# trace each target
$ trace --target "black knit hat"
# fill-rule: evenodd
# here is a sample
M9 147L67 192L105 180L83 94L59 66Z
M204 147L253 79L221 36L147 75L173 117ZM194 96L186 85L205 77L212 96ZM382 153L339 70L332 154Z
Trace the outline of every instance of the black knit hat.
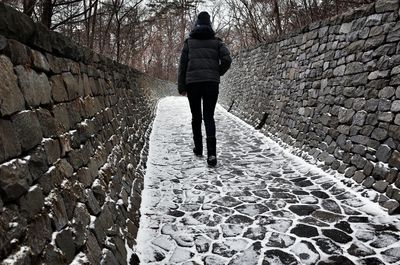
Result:
M196 25L211 25L210 16L207 12L203 11L198 14L198 19L197 17Z

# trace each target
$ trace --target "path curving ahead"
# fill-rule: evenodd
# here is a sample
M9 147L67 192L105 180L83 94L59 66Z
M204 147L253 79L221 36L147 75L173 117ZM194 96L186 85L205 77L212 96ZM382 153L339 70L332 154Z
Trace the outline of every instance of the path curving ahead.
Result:
M341 183L339 175L330 175L284 150L273 141L219 107L216 112L217 132L217 144L219 164L216 168L207 168L205 158L196 158L192 153L190 112L186 97L170 97L160 100L150 139L150 147L142 199L140 228L136 248L142 264L235 264L240 265L265 264L400 264L400 216L389 216L378 206Z

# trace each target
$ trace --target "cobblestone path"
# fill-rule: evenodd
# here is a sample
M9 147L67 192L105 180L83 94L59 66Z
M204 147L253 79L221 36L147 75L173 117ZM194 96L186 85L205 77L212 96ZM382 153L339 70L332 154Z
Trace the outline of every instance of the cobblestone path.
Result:
M221 108L216 113L219 165L215 168L207 168L205 158L198 158L193 155L190 125L190 113L187 99L182 97L170 97L160 102L150 141L150 150L141 210L141 226L139 231L137 250L142 264L234 264L241 265L264 264L369 264L400 264L400 216L390 216L377 205L340 182L341 176L326 174L315 165L311 165L281 148L272 140L264 136ZM364 191L367 195L373 191Z

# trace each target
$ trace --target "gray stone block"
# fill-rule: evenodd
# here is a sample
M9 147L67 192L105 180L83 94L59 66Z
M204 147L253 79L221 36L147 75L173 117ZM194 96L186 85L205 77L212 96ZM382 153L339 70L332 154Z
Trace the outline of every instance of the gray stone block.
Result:
M98 215L100 212L101 211L100 206L98 202L94 196L92 190L88 189L85 190L86 204L87 205L89 212L93 215Z
M361 184L364 180L366 178L365 174L361 171L359 171L355 172L355 173L352 178L353 178L354 182L355 180L356 182Z
M47 213L42 213L44 214L36 215L35 217L30 223L27 229L27 233L26 238L27 244L30 248L32 254L36 256L40 254L51 239L52 234L52 230L51 223L49 217Z
M353 116L353 120L352 124L354 125L363 126L365 123L367 115L367 112L362 110L363 111L359 111Z
M390 86L389 87L385 87L381 90L379 92L379 94L378 94L380 98L382 98L389 99L395 95L395 88L394 88Z
M56 127L59 134L64 133L62 132L67 132L71 127L69 116L69 115L66 104L62 103L54 106L52 112L54 116L56 124Z
M73 238L73 234L70 228L66 228L56 234L55 238L55 242L57 246L63 253L66 258L66 261L69 263L74 259L75 255L75 247Z
M1 100L0 109L0 116L9 115L22 110L25 108L25 101L23 95L19 89L16 75L14 73L12 64L10 60L5 55L0 55L0 96Z
M22 151L20 142L16 134L15 135L15 130L12 123L10 121L6 120L0 119L0 146L2 146L2 148L0 148L0 163L1 163L11 158L16 157L21 154Z
M347 123L351 121L352 120L355 113L355 111L351 109L341 108L339 110L338 118L340 123Z
M50 194L47 199L51 204L52 205L51 210L51 218L52 224L57 231L59 231L63 229L68 223L68 218L63 199L59 192L59 190L55 189L50 193Z
M367 188L371 188L374 183L375 183L375 179L374 178L369 176L369 177L366 178L362 184L363 186Z
M384 144L380 146L376 152L376 156L378 160L385 163L388 162L388 161L391 156L392 151L390 147L385 144Z
M400 125L400 114L397 114L395 117L394 122L396 125Z
M395 167L399 169L400 169L400 152L396 150L395 149L391 155L389 162L389 164L391 167Z
M69 100L73 100L79 97L82 97L84 93L83 92L83 88L79 86L78 79L70 73L63 73L62 76L65 85L66 91L67 89L68 98Z
M49 82L47 77L44 73L38 74L33 70L29 68L22 66L15 67L18 78L19 85L24 96L25 100L28 105L33 107L38 106L44 104L49 104L51 101L51 90Z
M12 116L11 120L17 136L20 141L23 152L31 149L40 143L42 139L42 132L36 113L33 111L24 111L19 113Z
M9 57L14 65L31 65L32 60L31 59L30 55L32 50L28 47L17 41L13 39L8 39L8 44L4 51L5 55Z
M35 50L31 50L32 61L33 63L33 68L35 68L37 70L44 72L49 72L50 70L50 68L47 60L45 56L41 53Z
M28 192L19 199L19 203L21 212L25 214L29 218L33 218L36 214L40 213L44 205L44 197L41 189L39 186L35 185L35 186L31 187Z
M32 180L27 163L23 160L17 159L2 165L0 165L0 189L4 195L5 202L12 201L18 198L27 192L32 181Z
M398 0L377 0L375 4L375 9L377 13L381 13L393 11L397 11L398 7L399 9L399 4Z
M397 22L396 24L389 32L386 39L387 42L392 42L399 41L400 39L400 22Z
M377 128L374 129L371 135L372 138L376 140L381 141L387 138L388 134L388 131L382 128L377 127Z
M50 79L51 90L52 98L53 99L55 103L66 102L68 99L68 94L66 89L65 86L63 78L61 75L53 75Z
M46 153L47 160L49 165L55 163L61 156L60 144L58 140L57 139L53 140L54 139L49 139L45 141L44 140L43 146Z
M380 180L376 182L372 185L373 189L381 193L385 192L386 188L387 188L389 183L384 180Z
M372 173L372 176L377 180L382 180L386 179L387 176L389 172L389 170L385 164L381 162L379 162L374 165L374 169Z
M389 111L391 107L391 100L387 99L380 99L379 102L378 107L378 111L382 112Z
M392 102L391 109L389 109L393 112L400 112L400 100L395 100L393 101ZM396 117L395 121L397 119L397 115Z

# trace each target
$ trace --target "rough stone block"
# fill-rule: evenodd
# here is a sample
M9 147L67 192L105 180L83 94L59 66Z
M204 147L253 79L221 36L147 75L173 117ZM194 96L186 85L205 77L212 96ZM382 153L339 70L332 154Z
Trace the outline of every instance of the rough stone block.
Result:
M54 106L52 111L55 119L57 130L60 133L67 132L71 127L69 116L69 115L66 104L65 103L61 103Z
M381 13L393 11L397 10L399 8L399 4L398 0L377 0L375 4L375 9L377 13Z
M10 60L5 55L0 55L0 96L1 100L0 105L0 116L9 115L22 110L25 108L25 103L23 95L18 87L18 83L16 75L14 73L12 64Z
M59 132L59 128L57 127L55 118L51 115L51 112L46 109L42 108L39 108L36 112L40 125L43 136L43 137L48 138L54 137L58 136Z
M22 66L18 66L14 68L18 77L18 81L26 102L30 106L38 106L42 104L49 104L51 101L51 90L49 82L47 77L44 73L38 74L33 70L29 68Z
M396 125L390 125L389 127L388 134L389 136L398 141L400 141L400 126Z
M36 214L40 213L44 205L44 197L41 189L39 186L35 185L36 186L31 187L28 192L19 199L19 203L21 212L30 218L33 218Z
M347 123L351 121L352 120L355 113L355 111L351 109L347 109L342 107L342 108L339 109L338 118L340 123Z
M88 189L86 189L85 191L86 201L87 199L86 204L90 213L93 215L95 215L99 214L101 210L98 202L94 196L92 190Z
M400 112L400 100L396 100L392 102L391 109L389 109L393 112ZM400 118L399 118L396 116L395 120L400 119ZM399 123L398 125L400 125Z
M390 158L389 162L389 166L398 168L399 170L400 168L400 152L396 150L394 150Z
M53 225L57 231L59 231L65 227L68 223L68 218L63 199L61 195L59 194L59 190L55 189L50 194L46 200L50 202L52 206L50 210L51 212L51 220Z
M378 128L380 127L374 129L371 135L372 138L376 140L381 141L387 138L388 134L388 131L382 128Z
M69 99L68 98L67 90L66 90L63 78L61 75L54 75L50 78L51 92L52 98L56 103L65 102Z
M397 22L396 24L389 32L386 39L387 42L392 42L399 41L400 39L400 22Z
M1 163L9 159L17 156L21 154L22 151L20 142L16 134L15 135L15 130L12 123L9 121L0 119L0 163Z
M43 146L46 153L47 160L49 165L55 163L61 156L60 142L56 139L49 139L45 141L44 140Z
M347 75L360 73L364 71L364 64L360 62L352 62L354 63L349 63L346 67L346 69L345 74Z
M400 114L397 114L395 117L394 123L397 125L400 125Z
M376 152L376 156L378 160L385 163L388 162L388 161L391 156L392 150L388 145L384 144L380 146Z
M359 171L355 172L355 173L352 178L354 178L352 179L358 183L362 183L366 177L364 173L362 171Z
M350 167L349 167L346 169L344 175L345 173L345 177L349 178L353 176L355 173L357 169L353 166L352 166Z
M93 234L94 233L89 233L86 246L86 250L85 253L86 253L90 264L100 264L100 262L102 255L102 250L96 238Z
M73 238L73 234L71 230L72 229L67 228L65 229L64 229L56 235L55 240L57 246L63 253L66 258L66 261L69 263L74 259L75 255L75 247Z
M109 230L114 224L114 219L111 212L110 213L109 207L116 207L114 206L106 205L102 210L100 214L96 219L94 223L94 232L96 236L99 243L101 243L105 242L107 230Z
M27 231L27 242L31 250L32 254L36 256L41 253L50 239L51 239L52 231L51 223L47 213L43 213L35 216L34 220L29 224Z
M395 95L395 89L393 87L389 86L390 87L385 87L379 91L379 98L382 98L389 99L393 96Z
M61 251L51 244L47 244L45 247L45 248L40 257L41 258L40 263L41 264L67 264L66 258L65 257Z
M41 53L35 50L31 50L31 54L33 63L33 68L34 68L39 71L45 72L49 72L50 69L49 66L48 62L45 56Z
M49 167L48 166L46 154L44 150L41 146L37 146L39 147L35 149L28 154L30 155L25 158L26 162L27 160L29 170L31 174L31 176L33 180L37 180L39 178L47 171Z
M390 169L389 173L386 178L386 181L391 184L395 182L397 179L397 177L399 173L399 169L393 168L391 169Z
M70 100L73 100L81 96L83 96L83 88L79 86L79 84L77 78L75 77L70 73L63 73L62 76L67 92L69 101Z
M389 183L384 180L380 180L376 182L372 185L373 189L381 193L385 192L386 188L387 188Z
M8 44L7 40L4 36L0 35L0 51L2 51L6 48Z
M377 180L382 180L386 179L387 176L389 172L389 170L385 164L381 162L379 162L374 165L374 169L372 173L372 176Z
M358 111L353 117L353 121L352 124L354 125L363 126L365 123L367 115L367 112L363 110L362 111Z
M381 112L385 112L390 110L391 105L391 101L388 99L380 99L379 102L378 107L378 111Z
M14 66L15 65L31 65L31 55L30 57L31 52L30 48L15 40L9 38L8 43L8 44L4 51L6 55L10 58Z
M33 111L23 111L19 113L12 116L11 120L17 136L20 141L23 152L31 149L40 143L42 139L42 133L38 119L36 113Z
M400 203L397 201L392 199L387 201L382 205L382 206L387 209L389 214L393 214L397 213L400 207Z
M29 186L32 180L28 167L27 163L23 160L17 159L7 163L0 165L0 189L4 195L5 202L14 200L18 198L29 190Z
M378 120L381 121L385 122L389 122L393 121L394 117L394 114L391 112L378 112Z
M369 176L369 177L366 178L362 184L364 186L367 188L371 188L374 183L375 183L375 179L374 178Z

